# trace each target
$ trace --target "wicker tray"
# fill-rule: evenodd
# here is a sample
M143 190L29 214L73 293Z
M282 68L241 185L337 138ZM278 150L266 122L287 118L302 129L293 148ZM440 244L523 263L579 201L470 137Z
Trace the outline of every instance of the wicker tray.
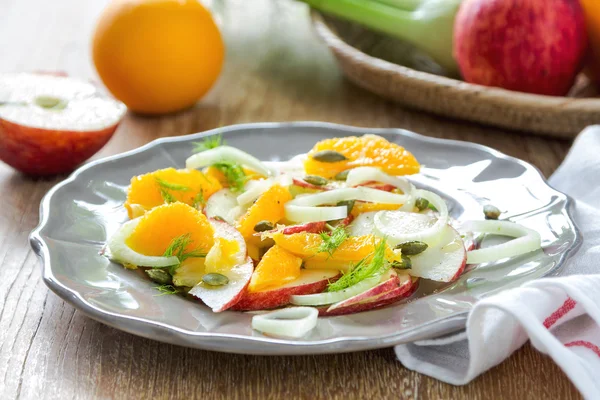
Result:
M435 64L406 44L371 31L354 24L328 17L312 11L311 18L318 34L333 52L347 78L359 86L384 97L414 108L445 116L548 136L571 138L587 126L600 123L600 98L594 98L598 93L582 75L567 97L558 97L535 95L476 85L439 75L442 71Z

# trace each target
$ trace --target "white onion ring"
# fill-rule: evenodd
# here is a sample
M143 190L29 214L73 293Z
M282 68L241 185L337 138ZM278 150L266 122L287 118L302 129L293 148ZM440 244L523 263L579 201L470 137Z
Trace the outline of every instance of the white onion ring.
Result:
M186 168L191 169L196 169L205 167L222 162L232 162L243 165L265 176L269 176L273 175L273 171L270 169L259 160L253 156L243 151L233 147L227 146L220 146L215 148L198 153L193 155L186 160Z
M303 336L313 329L317 325L318 315L318 310L311 307L290 307L265 314L255 315L252 319L252 328L263 333L284 337L299 338Z
M333 304L347 299L363 292L375 286L381 282L382 277L379 275L365 279L343 290L332 292L328 292L306 295L295 295L291 296L291 303L296 305L307 306L315 306Z
M486 248L474 250L467 252L467 263L472 264L476 264L496 261L500 259L511 257L531 252L541 248L541 238L538 232L523 226L519 224L507 221L483 220L481 221L467 221L463 222L461 229L473 232L492 234L513 237L514 239L504 243Z
M133 220L129 221L122 225L120 229L108 240L108 247L114 260L123 263L131 264L137 266L160 267L168 267L179 263L179 259L175 256L168 257L152 256L147 256L136 252L126 245L125 241L132 233L141 220L138 218Z
M409 241L422 241L431 245L437 242L441 234L442 230L448 222L448 209L444 200L439 196L432 192L424 190L417 190L413 193L415 197L421 197L426 199L435 206L439 213L437 220L434 225L426 229L420 231L408 233L399 233L394 229L393 216L396 211L382 211L377 213L374 218L375 231L378 236L386 237L392 245Z
M262 180L252 180L248 181L245 185L244 193L240 194L237 198L237 202L239 206L244 206L251 203L272 187L275 183L274 180L268 179L264 179Z

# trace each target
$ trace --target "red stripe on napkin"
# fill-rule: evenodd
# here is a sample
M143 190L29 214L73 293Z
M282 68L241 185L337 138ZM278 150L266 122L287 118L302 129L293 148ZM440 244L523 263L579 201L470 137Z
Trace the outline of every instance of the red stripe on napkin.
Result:
M575 307L577 303L573 299L569 297L560 308L559 308L546 319L543 324L546 328L550 328L552 326L561 318Z

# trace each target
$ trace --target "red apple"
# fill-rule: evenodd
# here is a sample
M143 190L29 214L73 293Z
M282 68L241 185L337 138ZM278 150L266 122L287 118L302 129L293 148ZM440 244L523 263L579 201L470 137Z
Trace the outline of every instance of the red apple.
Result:
M305 181L303 179L297 178L293 178L293 184L300 187L315 190L322 191L326 191L332 189L329 187L324 185L324 186L315 185Z
M459 233L448 224L443 230L438 244L430 247L422 253L411 257L412 265L410 272L412 276L443 282L450 282L458 278L465 268L467 255L464 243Z
M576 76L582 65L586 52L588 40L583 10L578 0L464 0L455 19L454 42L454 55L464 78L467 82L517 91L548 95L564 96L573 84Z
M415 292L418 287L418 278L415 278L392 290L369 299L366 301L352 304L348 306L334 309L330 311L328 306L319 307L319 316L334 316L351 314L371 310L389 305L411 296Z
M126 110L123 104L100 94L93 84L65 77L25 73L18 74L0 74L0 159L21 172L32 175L45 176L68 172L100 150L113 135Z
M331 269L322 269L320 270L302 270L299 278L287 284L277 288L258 292L245 292L240 301L230 309L234 310L246 311L271 309L289 304L291 295L305 295L323 292L329 283L340 277L339 271Z

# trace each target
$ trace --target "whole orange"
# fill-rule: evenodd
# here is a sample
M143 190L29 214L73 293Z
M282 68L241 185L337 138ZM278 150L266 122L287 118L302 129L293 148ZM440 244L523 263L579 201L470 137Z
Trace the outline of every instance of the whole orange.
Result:
M585 71L588 76L593 79L600 82L600 2L597 0L581 0L580 2L583 7L586 17L587 28L589 36L590 50L590 59Z
M222 67L224 56L224 45L219 31L209 12L196 0L113 0L101 14L93 38L93 60L100 78L111 93L135 112L147 114L160 114L178 111L191 106L209 90L217 79Z

